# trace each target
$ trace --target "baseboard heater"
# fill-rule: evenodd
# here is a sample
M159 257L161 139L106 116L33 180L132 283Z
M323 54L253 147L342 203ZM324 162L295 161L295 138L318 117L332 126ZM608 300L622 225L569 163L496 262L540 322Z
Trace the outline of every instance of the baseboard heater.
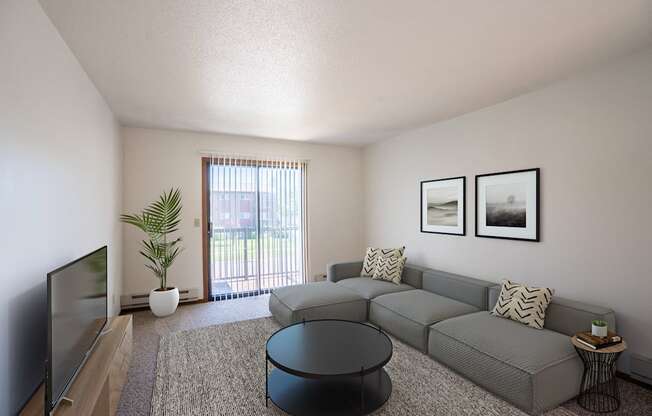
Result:
M149 293L123 295L120 297L121 303L121 310L126 310L147 307L149 307ZM188 289L179 289L180 303L186 303L200 300L200 290L197 288L190 288Z
M637 380L652 386L652 359L642 356L638 354L630 354L630 367L631 377Z

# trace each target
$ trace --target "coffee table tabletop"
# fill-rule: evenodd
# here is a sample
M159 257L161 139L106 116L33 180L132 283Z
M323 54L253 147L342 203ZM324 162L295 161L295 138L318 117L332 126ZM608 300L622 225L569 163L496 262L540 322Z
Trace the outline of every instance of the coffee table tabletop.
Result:
M382 367L390 361L392 354L392 343L388 336L378 329L366 324L355 322L339 320L316 320L292 325L278 331L267 340L267 357L277 367L289 373L303 377L310 377L339 376L369 374Z

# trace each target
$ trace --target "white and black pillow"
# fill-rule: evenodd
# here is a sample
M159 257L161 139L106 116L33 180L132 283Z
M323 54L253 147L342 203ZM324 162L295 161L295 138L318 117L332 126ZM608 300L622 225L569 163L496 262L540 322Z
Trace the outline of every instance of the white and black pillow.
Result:
M552 298L553 293L552 289L531 287L517 283L504 279L498 300L492 312L493 315L499 316L520 322L536 329L543 329L545 320L545 312Z
M380 256L378 259L376 268L374 272L373 279L389 281L398 285L401 281L403 269L407 259L405 256L396 256Z
M405 248L404 246L399 248L386 248L388 249L368 247L366 253L363 264L363 267L360 276L365 277L373 277L377 262L380 256L395 256L399 257L403 256Z

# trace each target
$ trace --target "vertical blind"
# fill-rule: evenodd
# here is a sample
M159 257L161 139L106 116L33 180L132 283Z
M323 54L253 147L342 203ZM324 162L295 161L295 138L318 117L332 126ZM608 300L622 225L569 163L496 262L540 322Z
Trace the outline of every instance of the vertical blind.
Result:
M212 155L208 169L209 205L209 251L210 293L212 298L217 300L268 293L272 288L304 283L306 272L306 163L302 161Z

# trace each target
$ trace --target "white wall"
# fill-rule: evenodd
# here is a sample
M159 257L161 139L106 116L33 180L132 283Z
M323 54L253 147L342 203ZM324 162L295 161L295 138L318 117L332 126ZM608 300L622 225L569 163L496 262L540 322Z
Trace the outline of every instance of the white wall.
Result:
M619 329L627 339L631 351L651 356L652 346L652 270L650 258L652 245L652 196L650 182L652 175L652 48L596 70L503 103L444 122L410 132L366 148L364 153L366 242L370 245L389 246L407 245L408 262L498 282L504 278L553 288L561 296L611 307L616 311ZM541 167L541 243L474 238L474 174ZM467 179L467 237L419 233L419 181L465 175Z
M325 273L327 263L360 258L363 254L362 187L361 148L309 144L296 142L214 134L203 134L178 131L134 128L123 128L125 156L124 167L124 212L137 212L160 195L163 190L178 186L182 189L184 205L180 233L184 240L185 250L170 270L169 283L184 288L195 287L203 290L201 228L194 227L193 220L201 217L201 150L214 150L228 153L309 159L308 176L308 196L309 280L317 273ZM124 225L124 294L149 292L157 283L138 253L138 245L143 233L130 226Z
M2 223L0 249L0 414L9 415L16 413L42 380L46 348L46 272L105 244L109 244L109 294L121 293L121 228L117 220L121 203L121 143L118 126L110 110L36 1L32 0L3 0L0 4L0 173L0 216ZM118 311L114 303L112 312Z

